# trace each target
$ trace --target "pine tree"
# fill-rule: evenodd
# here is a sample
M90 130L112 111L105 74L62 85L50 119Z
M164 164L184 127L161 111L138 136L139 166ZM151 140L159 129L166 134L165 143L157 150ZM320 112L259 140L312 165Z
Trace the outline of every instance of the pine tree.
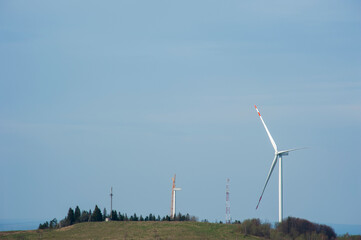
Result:
M97 205L96 205L92 215L91 217L91 221L102 221L103 217L102 216L101 210L99 209Z
M103 219L101 220L105 221L107 217L107 212L105 207L103 210Z
M49 228L49 224L47 220L44 224L39 224L38 230L39 229L48 229Z
M111 216L111 220L118 221L119 220L116 210L112 210Z
M55 217L54 219L50 221L49 228L56 228L58 223L57 219Z
M119 211L119 219L120 221L124 221L125 217L123 213L122 215Z
M77 206L76 205L74 216L75 223L76 223L80 222L80 218L81 214L80 208Z
M66 219L67 219L69 225L70 225L74 224L75 220L74 212L72 208L69 208L68 214Z
M83 210L79 219L79 222L88 222L90 213L84 210L84 212Z
M131 216L132 220L130 221L138 221L139 219L136 214L135 212L133 216Z
M90 208L89 213L88 222L90 222L92 218L92 212Z

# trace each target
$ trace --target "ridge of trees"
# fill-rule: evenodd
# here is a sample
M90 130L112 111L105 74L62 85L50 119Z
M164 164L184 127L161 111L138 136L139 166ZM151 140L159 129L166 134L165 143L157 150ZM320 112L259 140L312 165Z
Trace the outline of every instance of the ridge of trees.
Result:
M114 221L199 221L196 217L188 214L184 215L180 213L175 215L174 219L167 215L161 218L160 215L154 215L151 213L147 216L138 215L135 213L129 216L125 213L118 212L114 210L108 215L104 207L103 214L96 204L93 211L80 210L79 206L76 206L75 210L69 208L67 216L58 223L57 219L55 218L49 222L47 220L44 224L39 224L39 229L49 229L60 228L83 222L97 222L109 220Z

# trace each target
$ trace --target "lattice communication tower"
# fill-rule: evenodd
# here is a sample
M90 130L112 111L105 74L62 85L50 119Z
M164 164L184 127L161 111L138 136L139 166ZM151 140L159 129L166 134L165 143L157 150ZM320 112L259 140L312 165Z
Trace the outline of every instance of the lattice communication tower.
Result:
M231 180L227 179L226 188L226 224L230 224L231 222L230 205L230 200L229 196L230 194L229 185L230 181Z

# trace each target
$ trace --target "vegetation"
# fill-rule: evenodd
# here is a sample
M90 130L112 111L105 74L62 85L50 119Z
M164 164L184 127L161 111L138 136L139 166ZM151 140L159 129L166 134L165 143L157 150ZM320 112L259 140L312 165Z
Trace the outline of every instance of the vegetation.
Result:
M92 215L91 213L91 221L98 222L103 221L103 216L100 209L99 209L97 205L96 205L94 210L93 213Z
M361 235L353 236L346 234L343 236L337 236L333 229L326 225L319 224L313 223L307 220L298 218L289 217L281 223L276 224L276 225L273 229L270 223L263 223L258 219L249 219L242 222L238 221L234 223L239 225L239 231L245 236L251 235L261 237L264 239L279 240L344 240L361 240Z
M168 216L161 217L151 214L145 216L134 214L130 216L121 213L114 210L108 215L105 207L102 213L97 204L93 211L81 211L77 205L75 209L69 208L67 216L58 223L57 218L39 225L38 230L34 231L6 232L0 232L0 239L106 239L214 239L259 239L282 240L333 240L337 239L344 240L361 240L361 236L350 236L347 234L343 236L337 237L334 231L330 226L313 223L304 219L289 217L281 223L277 224L273 227L270 223L263 223L258 219L247 219L242 222L236 221L232 224L210 223L205 219L199 222L197 218L188 214L184 215L180 213L172 219ZM111 220L109 223L104 222Z
M52 229L57 228L58 225L57 220L55 217L54 219L50 221L50 223L46 221L44 224L40 224L39 227L39 229L49 229L47 228Z
M347 233L345 235L338 237L337 236L337 240L361 240L361 235L354 235L352 236Z
M300 240L305 239L309 240L328 239L335 239L334 235L327 236L329 230L332 235L332 229L325 229L323 225L314 224L306 220L295 218L288 218L281 224L277 224L273 229L269 223L263 223L258 219L250 219L242 222L236 221L232 224L211 223L205 222L177 221L158 221L159 218L152 215L146 216L142 222L140 216L138 221L130 221L130 218L135 219L133 214L127 221L95 222L85 222L56 229L41 229L30 231L0 232L0 239L26 239L30 240L35 239L113 239L159 239L167 239L171 240L186 239L206 239L210 240L217 239L224 239L263 240L274 239L281 240L285 239L290 240ZM361 236L350 236L348 234L336 238L340 240L361 240ZM145 221L147 219L154 219L151 221ZM52 224L48 223L49 227Z
M244 234L245 236L250 235L252 235L262 237L269 239L270 237L271 228L271 224L269 223L261 223L260 219L249 219L242 222L236 222L240 225L239 228L240 232Z
M287 238L291 237L293 239L310 239L321 240L326 239L331 240L336 239L336 234L332 228L326 225L321 225L313 223L303 219L289 217L284 221L276 226L276 230Z
M180 213L175 215L174 219L171 219L168 215L161 218L160 215L156 216L157 215L150 214L144 217L141 215L139 216L135 213L129 217L127 214L123 214L114 210L108 215L104 207L103 214L97 205L96 205L92 213L92 210L87 211L83 210L82 213L79 207L80 206L76 206L75 211L71 208L69 208L67 216L58 223L56 219L51 220L50 223L48 221L42 224L40 224L38 229L44 229L63 228L77 223L90 222L99 222L108 220L115 221L197 221L197 218L188 214L184 215Z
M75 224L64 228L49 230L51 229L16 232L0 232L0 239L6 239L10 240L19 239L35 240L40 239L75 239L79 240L98 239L127 240L131 239L180 240L199 240L203 239L212 240L227 239L250 240L260 240L260 238L251 236L245 236L238 231L238 225L234 224L223 224L196 222L157 221L112 221L110 222L90 222Z
M290 240L288 239L297 240L332 240L336 239L336 235L334 231L331 227L325 225L321 225L310 222L304 219L289 217L281 223L277 224L273 230L270 223L261 223L259 219L254 219L246 220L240 224L240 230L243 234L248 235L248 234L261 237L268 239L275 240Z

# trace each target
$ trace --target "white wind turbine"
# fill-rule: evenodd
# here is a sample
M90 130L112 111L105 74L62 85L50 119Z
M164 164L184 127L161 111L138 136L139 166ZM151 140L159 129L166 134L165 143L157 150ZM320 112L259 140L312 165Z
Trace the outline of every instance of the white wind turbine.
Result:
M180 191L182 189L180 188L175 188L173 189L174 193L173 206L172 218L174 218L176 213L176 191Z
M175 185L175 180L176 176L175 174L173 179L172 177L172 191L171 208L171 214L170 218L173 219L174 219L176 212L176 191L180 191L182 189L180 188L176 188Z
M277 146L268 129L259 111L255 104L255 107L262 122L270 140L273 147L275 151L275 155L264 186L263 190L256 208L257 210L259 205L266 187L274 168L277 162L278 159L279 161L279 222L282 222L283 216L283 188L282 167L282 156L284 156L288 155L288 152L298 150L302 148L278 151Z

